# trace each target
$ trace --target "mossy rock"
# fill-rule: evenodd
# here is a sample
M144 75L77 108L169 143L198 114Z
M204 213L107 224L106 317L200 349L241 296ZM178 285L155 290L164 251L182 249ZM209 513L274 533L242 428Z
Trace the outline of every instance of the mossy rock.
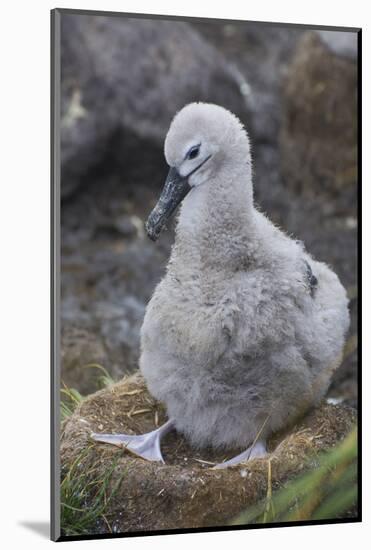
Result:
M61 453L62 478L69 471L84 472L86 487L93 481L103 479L107 471L115 465L107 490L108 495L114 486L115 490L108 500L102 517L98 518L88 533L125 532L163 530L227 525L243 511L266 495L268 466L270 462L272 488L278 487L315 463L317 454L334 446L349 432L356 422L356 412L348 407L324 403L287 432L275 435L268 443L270 454L265 458L252 460L229 469L219 470L212 469L212 465L236 454L238 449L225 453L208 450L196 450L190 447L182 436L174 432L167 435L162 444L162 451L166 464L148 462L117 447L92 441L90 436L92 432L118 433L123 432L137 434L146 432L165 422L166 416L163 406L150 395L141 376L136 374L86 398L62 426ZM94 497L88 491L83 505L87 509L94 505Z
M284 96L284 114L280 140L280 146L283 176L287 185L300 195L325 197L332 200L340 195L344 197L344 205L348 207L354 194L354 186L357 182L357 65L355 60L347 58L332 51L328 47L315 32L309 31L302 36L291 64L288 68L283 88Z

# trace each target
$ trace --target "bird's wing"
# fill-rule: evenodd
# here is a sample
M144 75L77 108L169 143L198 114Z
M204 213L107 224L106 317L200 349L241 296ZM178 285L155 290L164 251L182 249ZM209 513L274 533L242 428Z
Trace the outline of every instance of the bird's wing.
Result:
M306 272L305 271L306 282L310 292L311 296L314 297L316 288L318 285L318 280L316 276L313 273L311 266L307 260L304 260L304 261Z

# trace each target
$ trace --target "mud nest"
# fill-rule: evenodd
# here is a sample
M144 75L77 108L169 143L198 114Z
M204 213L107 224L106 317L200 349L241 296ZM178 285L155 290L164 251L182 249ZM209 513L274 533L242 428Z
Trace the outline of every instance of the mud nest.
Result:
M231 450L226 454L206 449L201 452L190 447L182 436L174 432L167 435L162 444L162 450L166 465L148 462L120 448L105 444L93 442L90 436L92 432L124 433L140 434L153 429L167 421L164 407L150 395L141 376L136 374L86 398L78 407L70 418L63 423L61 437L61 469L63 477L79 470L84 472L86 485L103 478L108 470L112 469L108 490L115 487L107 503L103 519L98 519L92 533L165 530L226 525L240 513L266 495L268 466L270 471L270 482L273 488L278 488L287 481L315 463L318 453L336 445L349 432L356 422L355 411L348 407L323 403L285 433L277 434L268 442L269 455L265 458L253 460L225 470L214 470L211 466L236 454L238 449ZM94 504L94 491L89 502L89 492L84 503L87 508Z

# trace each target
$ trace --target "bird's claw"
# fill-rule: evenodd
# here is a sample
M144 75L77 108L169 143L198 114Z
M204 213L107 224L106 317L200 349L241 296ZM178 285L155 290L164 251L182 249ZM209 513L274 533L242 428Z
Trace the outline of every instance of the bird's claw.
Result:
M247 449L238 455L226 461L221 463L214 466L213 469L222 469L237 465L245 461L251 460L257 458L261 458L267 455L266 445L264 441L259 440L254 444Z
M135 455L150 461L164 462L161 452L160 443L163 436L171 430L174 426L173 422L170 420L157 429L142 435L114 434L92 433L91 438L97 442L106 443L118 446L126 450Z

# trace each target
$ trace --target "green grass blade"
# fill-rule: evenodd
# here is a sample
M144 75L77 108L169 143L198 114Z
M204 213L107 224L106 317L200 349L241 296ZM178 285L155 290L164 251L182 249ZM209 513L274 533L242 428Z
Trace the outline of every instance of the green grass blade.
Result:
M316 459L317 467L303 474L297 478L288 482L283 488L275 492L268 500L264 499L244 512L234 520L232 524L270 523L280 521L287 521L336 517L354 505L357 494L357 466L355 462L357 457L357 434L355 428L338 446L323 454Z

